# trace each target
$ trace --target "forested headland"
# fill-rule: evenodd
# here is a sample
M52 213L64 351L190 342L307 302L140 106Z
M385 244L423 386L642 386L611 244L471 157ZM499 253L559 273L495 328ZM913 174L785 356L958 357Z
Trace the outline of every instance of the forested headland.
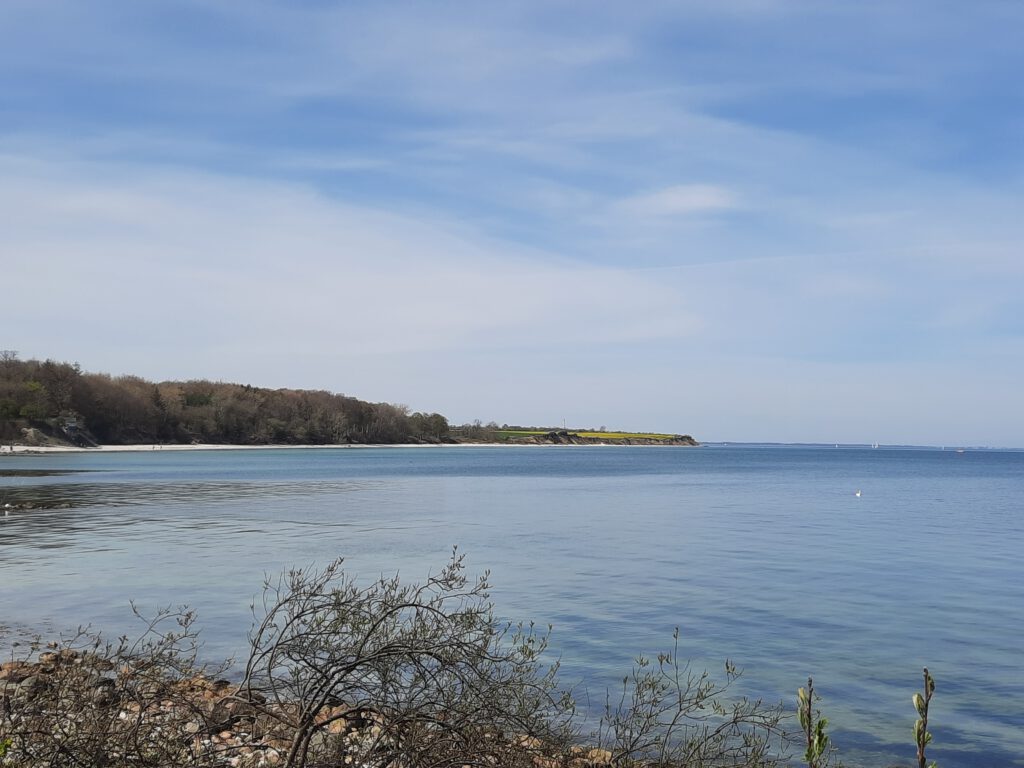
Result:
M456 426L440 413L413 412L403 404L375 403L324 390L272 389L205 379L155 382L136 376L86 372L76 363L19 359L17 352L0 349L0 441L37 445L72 444L78 446L152 444L290 445L494 443L569 445L605 444L694 446L698 443L690 435L607 431L605 427L586 429L511 426L477 421Z
M350 396L317 390L273 389L204 380L152 382L137 376L84 372L77 363L19 359L15 352L0 350L0 440L21 441L27 434L41 440L58 440L84 446L96 444L197 443L250 445L273 444L346 444L433 443L450 441L448 420L440 414L412 412L403 405L367 402Z

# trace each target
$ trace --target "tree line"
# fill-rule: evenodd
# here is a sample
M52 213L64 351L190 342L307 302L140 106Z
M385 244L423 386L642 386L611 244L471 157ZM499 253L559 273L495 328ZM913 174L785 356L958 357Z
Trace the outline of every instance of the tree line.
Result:
M448 420L438 413L413 413L404 405L365 402L354 397L318 390L272 389L205 380L152 382L137 376L119 376L84 372L77 363L19 359L16 352L0 350L0 439L16 440L32 427L74 442L116 444L148 443L311 444L442 442L450 440Z

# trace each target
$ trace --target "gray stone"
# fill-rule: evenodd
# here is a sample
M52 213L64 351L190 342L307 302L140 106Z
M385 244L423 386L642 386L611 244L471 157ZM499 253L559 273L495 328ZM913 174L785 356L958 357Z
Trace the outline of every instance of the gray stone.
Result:
M46 686L46 682L45 678L37 674L33 674L23 679L20 683L19 688L19 692L29 696L38 695Z

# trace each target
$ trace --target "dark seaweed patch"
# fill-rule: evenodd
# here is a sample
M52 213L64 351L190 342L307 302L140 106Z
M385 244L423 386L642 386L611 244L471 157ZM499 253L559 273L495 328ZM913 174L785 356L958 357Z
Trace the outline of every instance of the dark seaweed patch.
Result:
M94 470L78 469L0 469L0 477L46 477L85 473Z

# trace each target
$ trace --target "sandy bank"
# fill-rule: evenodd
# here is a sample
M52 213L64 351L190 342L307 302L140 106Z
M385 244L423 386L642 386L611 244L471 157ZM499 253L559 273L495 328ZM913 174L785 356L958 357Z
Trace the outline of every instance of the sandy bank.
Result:
M332 445L245 445L223 444L167 444L163 445L143 444L121 445L105 445L92 448L64 446L0 445L0 456L15 454L98 453L126 452L239 450L291 450L295 449L340 450L353 450L373 448L421 448L456 447L502 447L516 444L508 443L445 443L441 444L354 444ZM537 447L529 445L523 445L519 447Z
M417 448L430 449L434 448L507 447L529 448L548 447L574 447L578 448L625 447L639 448L653 447L649 444L627 444L610 442L570 445L563 445L547 443L468 443L417 444L354 444L332 445L259 445L209 444L175 444L155 445L151 444L105 445L92 448L64 446L0 445L0 457L15 455L64 454L79 453L113 453L175 451L255 451L278 450L351 450L389 448Z

